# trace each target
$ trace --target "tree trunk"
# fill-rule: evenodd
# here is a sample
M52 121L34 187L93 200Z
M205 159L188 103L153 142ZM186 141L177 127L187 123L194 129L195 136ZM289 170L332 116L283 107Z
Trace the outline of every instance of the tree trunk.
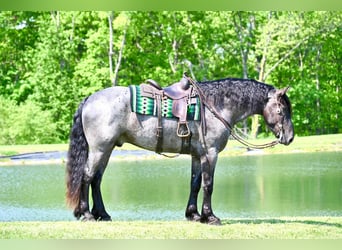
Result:
M270 32L268 32L265 43L264 49L262 55L262 56L259 67L259 74L258 81L263 82L264 82L265 78L265 71L267 59L268 47L269 44L271 39L271 35ZM251 137L255 139L257 137L260 124L259 123L259 117L258 115L254 115L252 118L251 133Z
M241 11L238 11L236 15L233 15L233 20L237 37L239 39L240 45L240 51L242 67L243 79L248 79L248 60L249 50L251 45L250 41L253 35L252 31L255 25L254 22L254 16L248 16L249 20L249 25L247 21L247 27L244 27L242 13ZM246 118L243 122L243 131L244 135L247 135L248 131L248 127L247 120Z
M114 62L113 55L114 55L113 48L113 29L114 13L115 12L111 11L108 16L109 28L109 51L108 55L109 57L109 62L110 78L113 86L117 85L119 69L120 69L122 59L123 51L125 45L126 39L126 35L128 27L129 20L126 21L125 26L123 31L123 35L120 47L118 53L118 57L116 61L115 67L113 70L113 60Z
M113 74L113 54L114 56L113 49L113 26L114 12L112 11L108 14L109 30L109 53L108 51L109 66L110 78L113 85L114 87L115 85Z
M321 92L320 91L320 86L319 71L320 73L319 64L321 52L321 48L319 46L317 49L317 54L315 60L316 66L315 75L316 87L317 93ZM322 128L321 119L321 106L320 101L319 94L318 94L316 99L316 113L318 114L317 117L317 123L318 125L316 129L316 134L318 134L318 135L324 132Z
M128 20L125 25L125 27L123 33L123 37L122 39L120 48L117 61L116 64L114 72L113 81L113 86L117 85L118 73L121 65L123 50L125 45L126 39L126 35L128 27Z

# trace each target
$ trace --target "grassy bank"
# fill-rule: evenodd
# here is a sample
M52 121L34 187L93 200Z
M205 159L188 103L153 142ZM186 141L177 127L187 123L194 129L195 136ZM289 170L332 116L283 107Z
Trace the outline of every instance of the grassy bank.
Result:
M294 142L288 146L286 146L279 144L274 147L261 150L251 151L247 151L239 142L235 141L229 141L225 149L221 154L222 155L230 156L233 155L240 155L258 153L270 154L283 153L298 153L313 152L336 151L342 151L342 134L333 134L331 135L308 136L306 137L295 137ZM272 138L267 139L249 140L254 144L263 144L275 140Z
M211 226L185 221L159 221L105 222L6 222L0 223L0 238L5 239L9 238L14 239L47 239L51 238L58 239L95 239L100 239L104 238L109 239L342 239L342 217L297 217L289 218L261 219L229 219L223 220L223 226Z
M282 145L278 145L272 148L261 150L263 151L252 151L256 152L268 154L277 153L292 153L307 152L330 151L342 151L342 134L333 134L331 135L310 136L304 137L296 137L294 141L291 145L287 146ZM11 155L35 152L50 151L67 151L69 145L65 144L50 144L48 145L0 145L0 156ZM251 153L242 145L238 142L234 140L230 140L221 155L231 156L236 155L242 155ZM124 144L123 147L117 148L115 150L134 150L141 149L137 147L130 144ZM273 137L268 139L262 139L250 140L251 143L257 144L261 144L269 142L275 139Z
M342 134L334 134L330 135L313 136L301 137L296 137L292 145L286 146L280 144L271 148L260 150L249 150L238 142L234 140L230 140L224 150L220 153L220 157L227 156L225 157L235 156L259 154L305 153L306 152L315 152L342 151ZM6 166L17 165L36 164L35 159L27 160L23 159L19 161L13 161L6 156L22 154L38 152L44 152L59 151L64 152L68 150L68 144L49 144L47 145L0 145L0 166ZM110 161L156 159L164 160L164 157L156 154L143 155L125 154L114 157L113 156ZM65 164L66 159L48 159L39 161L40 164ZM116 151L141 150L141 148L135 146L127 143L120 147L115 148ZM265 144L275 139L273 138L266 139L248 140L254 144ZM176 154L168 154L172 156Z

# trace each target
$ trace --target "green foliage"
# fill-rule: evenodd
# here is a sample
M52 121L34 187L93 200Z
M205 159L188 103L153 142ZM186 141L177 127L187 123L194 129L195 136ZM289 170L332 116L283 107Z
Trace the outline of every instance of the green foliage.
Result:
M54 141L67 141L72 117L80 100L96 91L112 85L114 69L117 69L117 84L124 86L141 83L147 79L153 79L164 86L179 80L184 71L190 72L198 81L229 77L244 77L253 78L268 82L280 88L289 85L293 88L288 92L293 105L293 117L296 133L300 135L322 134L342 132L341 70L342 40L341 12L310 12L268 11L250 12L222 11L218 12L206 11L179 11L141 12L137 11L109 12L90 11L86 12L62 11L40 12L20 12L6 11L0 13L0 92L1 96L13 101L13 108L19 108L21 104L39 106L42 112L48 112L55 126L50 133L55 135ZM112 45L113 54L109 55L110 37L109 16L113 16ZM19 143L16 137L12 143ZM110 68L110 60L114 67Z
M3 119L0 119L0 144L25 144L29 143L33 144L40 143L53 143L58 142L56 130L56 125L53 121L50 111L42 111L41 108L32 102L28 101L17 106L14 101L3 99L5 98L0 97L0 117Z

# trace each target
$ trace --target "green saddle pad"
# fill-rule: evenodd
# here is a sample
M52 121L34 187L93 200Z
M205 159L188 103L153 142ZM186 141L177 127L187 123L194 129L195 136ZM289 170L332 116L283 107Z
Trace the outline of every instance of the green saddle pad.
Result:
M157 116L157 108L155 99L147 97L141 96L140 86L136 85L130 85L129 87L131 95L131 108L132 112L134 112L138 114L145 115ZM200 120L200 101L198 97L196 97L196 103L194 104L188 105L187 120ZM172 112L172 108L173 100L168 98L162 100L162 117L169 118L175 118Z

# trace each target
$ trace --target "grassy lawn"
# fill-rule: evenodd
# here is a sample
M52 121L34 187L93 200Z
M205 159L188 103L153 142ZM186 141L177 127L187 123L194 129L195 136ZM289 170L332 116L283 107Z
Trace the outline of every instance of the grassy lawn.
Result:
M212 226L185 221L137 221L95 222L5 222L0 223L0 238L3 239L9 238L14 239L48 239L52 238L57 239L150 239L342 239L342 217L288 217L286 218L264 219L225 219L222 226Z

